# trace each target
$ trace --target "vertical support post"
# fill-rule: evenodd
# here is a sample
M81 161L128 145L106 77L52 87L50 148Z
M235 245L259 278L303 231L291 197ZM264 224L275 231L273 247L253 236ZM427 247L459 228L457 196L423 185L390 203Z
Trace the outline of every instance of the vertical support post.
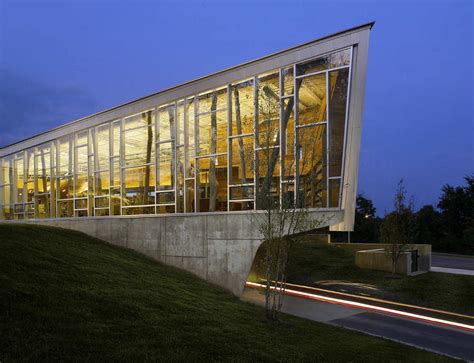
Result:
M231 144L232 140L230 137L232 134L232 97L231 93L232 89L230 83L227 86L227 211L230 211L230 189L229 185L231 184L232 150Z
M254 80L253 85L254 107L254 125L253 129L254 133L254 167L253 165L254 173L254 210L258 209L257 208L259 190L258 179L258 164L259 166L258 158L258 154L256 150L257 146L258 134L258 119L259 115L258 108L258 77L256 76L252 79Z

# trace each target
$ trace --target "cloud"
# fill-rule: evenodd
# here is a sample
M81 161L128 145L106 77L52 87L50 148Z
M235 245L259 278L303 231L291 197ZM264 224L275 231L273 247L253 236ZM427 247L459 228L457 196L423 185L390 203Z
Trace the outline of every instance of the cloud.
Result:
M74 85L67 85L53 86L45 84L27 76L6 68L0 68L0 147L7 145L74 120L89 113L96 108L93 100L85 91Z

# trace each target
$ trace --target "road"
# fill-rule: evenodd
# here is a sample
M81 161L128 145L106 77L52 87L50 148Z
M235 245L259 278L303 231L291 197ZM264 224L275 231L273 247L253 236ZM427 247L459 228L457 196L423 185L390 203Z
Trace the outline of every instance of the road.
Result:
M282 310L287 313L309 319L363 332L435 352L453 357L470 361L474 359L474 332L437 325L425 322L357 308L346 306L339 304L321 301L301 297L286 295ZM241 299L260 305L264 304L264 295L256 289L247 287Z
M456 269L466 270L470 270L474 271L474 257L465 257L458 255L453 255L432 253L432 267L436 267Z

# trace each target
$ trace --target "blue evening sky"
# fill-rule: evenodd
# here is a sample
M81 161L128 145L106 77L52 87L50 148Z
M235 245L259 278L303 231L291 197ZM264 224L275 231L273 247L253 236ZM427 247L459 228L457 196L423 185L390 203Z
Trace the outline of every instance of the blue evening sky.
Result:
M474 173L473 42L473 0L421 1L194 1L44 1L0 0L0 145L5 145L84 116L225 68L326 35L374 20L376 24L371 35L358 190L373 200L380 215L391 209L392 199L398 180L403 177L409 193L414 195L417 208L437 201L443 183L461 184L463 175Z

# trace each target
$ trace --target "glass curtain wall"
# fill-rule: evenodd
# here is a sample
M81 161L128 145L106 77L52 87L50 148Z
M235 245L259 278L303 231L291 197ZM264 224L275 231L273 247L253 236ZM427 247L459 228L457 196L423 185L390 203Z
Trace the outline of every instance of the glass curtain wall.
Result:
M240 211L259 209L281 205L328 209L340 207L346 125L350 84L351 49L345 49L330 54L253 77L94 127L0 159L0 218L5 219L50 218L172 213Z

